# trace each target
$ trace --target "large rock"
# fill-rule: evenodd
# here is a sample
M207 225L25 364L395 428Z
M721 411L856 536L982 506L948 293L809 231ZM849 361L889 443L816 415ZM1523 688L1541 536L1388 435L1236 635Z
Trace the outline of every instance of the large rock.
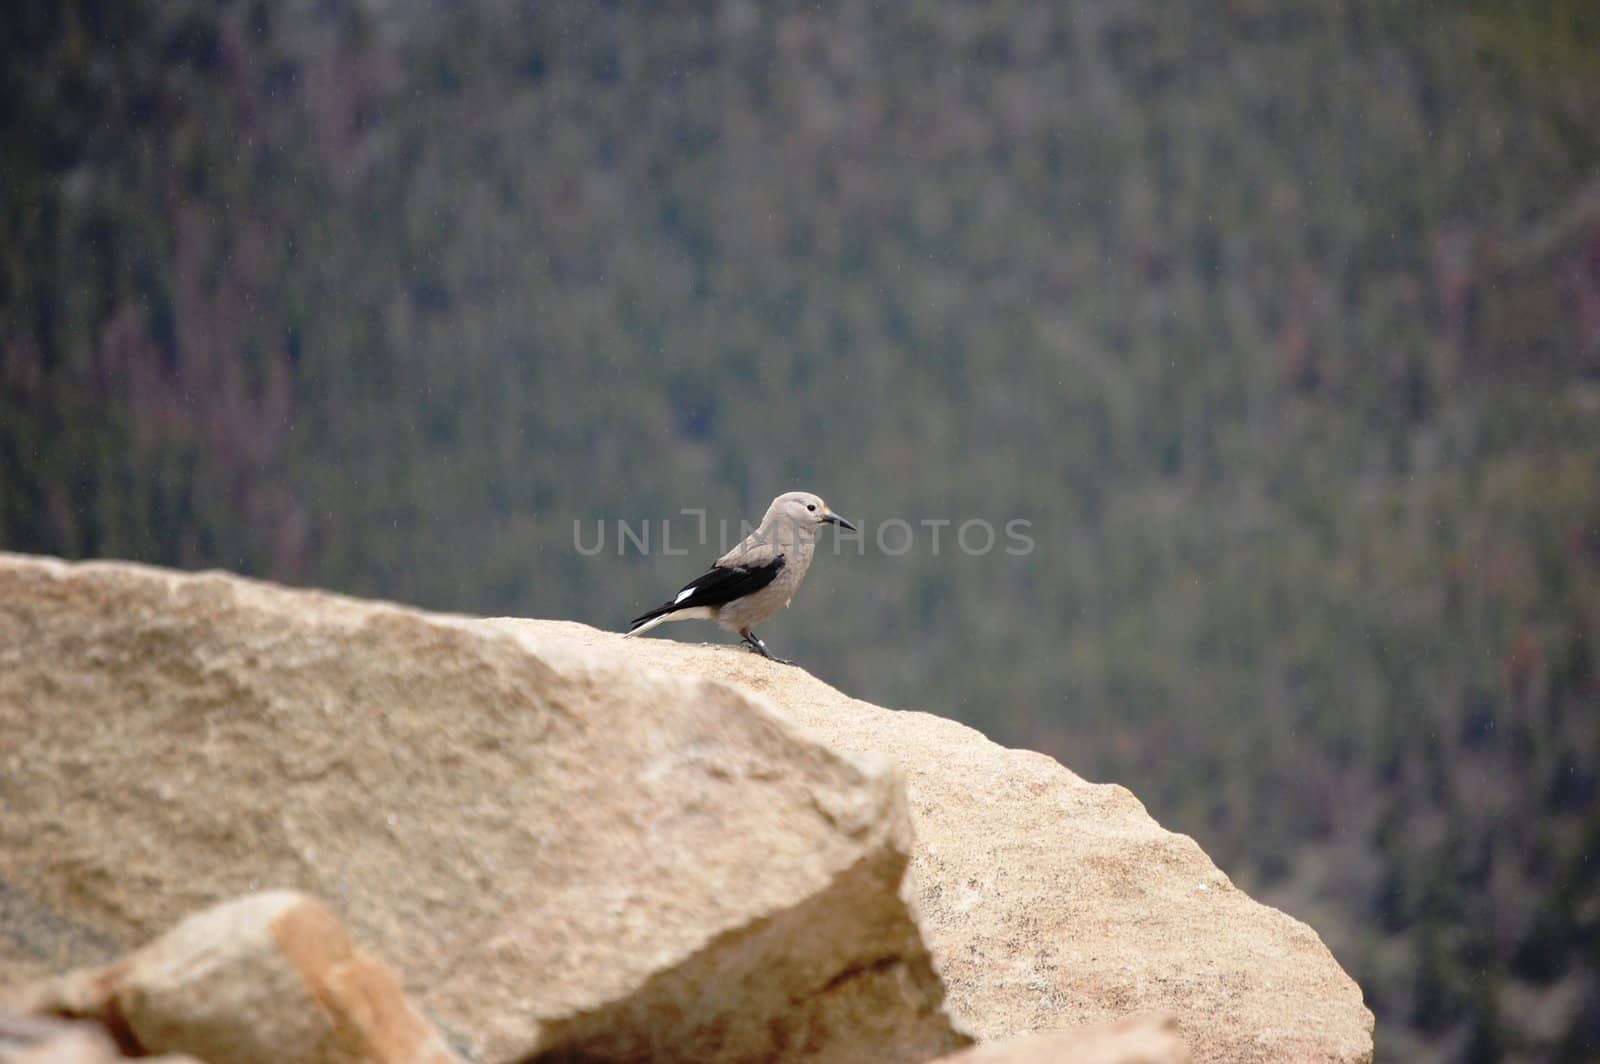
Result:
M947 988L947 1007L965 1027L987 1041L1028 1032L1099 1025L1138 1012L1171 1012L1196 1061L1362 1061L1371 1060L1373 1019L1357 987L1310 928L1238 891L1190 838L1161 829L1132 794L1120 786L1089 784L1043 754L1002 748L966 726L928 714L888 710L847 697L798 668L771 664L738 648L619 637L563 622L500 620L533 652L551 660L625 657L636 666L728 681L772 698L796 722L840 752L889 754L904 771L917 842L912 877L926 935Z
M14 990L0 989L0 1006L33 1013L95 1020L140 1056L172 1052L232 1064L460 1064L428 1022L407 1001L392 970L358 948L335 917L317 901L294 891L271 891L227 902L192 916L151 943L104 968L83 969Z
M745 687L639 668L618 642L604 655L542 654L531 641L498 626L211 574L191 576L123 564L76 565L0 553L0 912L0 982L108 960L214 902L269 887L299 888L329 903L367 947L399 969L410 992L453 1041L483 1060L519 1060L545 1051L601 1058L923 1060L966 1044L940 1009L941 989L900 888L912 844L900 780L882 757L842 755L803 735Z
M917 843L908 886L959 1022L986 1040L1108 1023L1137 1012L1170 1011L1196 1060L1370 1060L1372 1020L1356 987L1309 928L1239 893L1190 839L1162 830L1124 788L1086 783L1046 756L1001 748L953 721L856 702L796 668L774 665L732 647L627 639L570 623L446 618L216 576L188 577L122 565L73 566L0 554L0 734L20 736L0 757L0 912L23 927L0 927L0 961L43 969L105 958L204 904L266 884L297 885L332 902L362 940L399 966L424 1005L476 1050L498 1058L551 1048L609 1056L822 1056L922 1060L955 1046L911 915L895 894L910 837L887 756L903 771Z

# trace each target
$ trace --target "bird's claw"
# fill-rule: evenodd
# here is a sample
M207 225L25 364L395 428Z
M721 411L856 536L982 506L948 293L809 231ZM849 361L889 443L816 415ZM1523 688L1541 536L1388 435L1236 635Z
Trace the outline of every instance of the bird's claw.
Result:
M759 654L768 660L778 664L790 666L796 666L798 662L791 660L778 657L769 652L753 646L746 647L752 652Z
M797 665L794 661L777 657L771 653L760 639L752 635L743 639L745 646L752 652L757 653L771 661L780 664L792 666Z

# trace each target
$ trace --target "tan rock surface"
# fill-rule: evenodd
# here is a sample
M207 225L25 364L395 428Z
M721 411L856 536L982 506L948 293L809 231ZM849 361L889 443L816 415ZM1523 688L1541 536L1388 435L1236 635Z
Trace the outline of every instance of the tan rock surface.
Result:
M737 995L726 1002L733 1033L703 1019L705 978L743 988L767 974L766 951L817 924L845 940L883 923L879 912L849 927L822 917L858 907L863 890L904 926L881 935L831 984L810 959L796 964L812 1012L784 1028L781 1050L801 1056L837 1024L903 999L893 1015L929 1016L933 998L911 926L888 899L906 839L892 778L872 763L886 754L903 770L917 839L911 884L956 1017L984 1039L1104 1023L1147 1010L1171 1010L1196 1060L1370 1060L1372 1019L1355 987L1309 928L1239 893L1189 838L1163 831L1123 787L1088 784L1045 755L1003 749L956 722L856 702L797 669L770 664L734 647L629 639L562 622L444 618L215 576L183 577L125 566L71 567L0 554L0 734L24 736L0 757L0 911L27 914L28 928L0 935L0 963L58 966L106 940L127 946L202 904L268 883L296 885L330 899L364 941L398 964L435 1015L493 1048L556 1042L615 1053L660 1049L628 1039L644 1028L700 1050L753 1036ZM745 690L768 696L786 718L855 762L803 742ZM763 876L738 862L736 841L755 837L771 848ZM893 1021L871 1037L923 1053L930 1043ZM570 932L539 941L529 928L561 928L567 910L588 914ZM643 796L618 823L608 819L618 790ZM511 1007L513 986L539 1009ZM528 883L526 869L548 870L550 882ZM705 912L726 928L708 936Z
M0 1064L119 1064L127 1059L104 1031L94 1024L26 1016L0 1011ZM142 1064L199 1064L194 1058L181 1055L141 1056Z
M104 1032L90 1024L43 1020L0 1011L0 1064L115 1064L123 1058L116 1046Z
M1044 1032L980 1044L937 1059L936 1064L1189 1064L1193 1057L1179 1036L1175 1018L1158 1015L1139 1015L1113 1023L1094 1027Z
M904 773L917 842L912 874L925 933L946 984L948 1009L981 1040L1110 1022L1137 1012L1171 1012L1196 1061L1370 1061L1373 1021L1360 992L1311 928L1239 892L1190 838L1164 830L1125 787L1087 783L1045 754L1002 748L966 726L928 714L889 710L850 698L797 668L775 665L737 647L655 639L625 639L568 622L494 620L545 657L622 654L637 666L724 680L761 692L829 746L848 753L879 752L895 758Z
M459 1061L431 1026L407 1001L392 970L358 948L332 913L313 898L291 891L272 891L232 900L191 916L161 937L105 968L78 971L12 992L0 990L0 1004L29 1011L95 1019L141 1055L174 1052L230 1064L447 1064Z
M398 968L415 998L451 1039L485 1060L514 1060L542 1050L666 1059L926 1059L964 1044L939 1008L941 989L899 890L911 841L897 772L880 756L845 757L802 736L764 701L737 687L637 668L626 652L581 659L560 642L548 660L499 626L209 574L195 576L115 563L76 565L0 553L0 894L0 902L27 925L0 936L0 970L15 978L107 960L171 927L193 910L266 887L294 887L328 901L360 941Z

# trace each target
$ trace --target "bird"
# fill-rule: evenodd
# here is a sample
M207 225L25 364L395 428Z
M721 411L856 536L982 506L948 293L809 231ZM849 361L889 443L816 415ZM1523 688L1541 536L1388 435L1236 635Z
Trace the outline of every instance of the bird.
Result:
M856 532L856 526L836 513L817 495L802 491L792 491L775 497L756 530L716 561L706 572L683 587L670 601L633 619L625 636L639 635L669 620L710 619L729 631L737 632L748 649L778 663L792 665L792 661L775 657L752 628L788 605L813 559L816 533L823 524L832 524Z

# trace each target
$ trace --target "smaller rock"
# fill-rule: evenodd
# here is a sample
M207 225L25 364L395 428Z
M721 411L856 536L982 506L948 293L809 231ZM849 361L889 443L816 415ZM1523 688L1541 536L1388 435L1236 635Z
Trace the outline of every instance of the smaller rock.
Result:
M405 997L392 970L358 948L333 914L316 900L294 891L271 891L229 901L190 917L161 937L106 968L74 972L30 986L0 992L0 1005L32 1012L98 1020L123 1046L140 1055L173 1052L189 1053L209 1061L242 1064L461 1064L432 1026Z
M94 1024L0 1012L0 1064L119 1064L126 1059L106 1033ZM190 1057L164 1056L156 1058L144 1058L146 1064L199 1064Z
M1178 1034L1175 1017L1157 1013L1133 1016L1110 1024L1037 1033L978 1045L940 1058L931 1064L1189 1064L1192 1055Z
M0 1064L113 1064L121 1058L115 1045L103 1031L90 1024L22 1016L0 1011Z

